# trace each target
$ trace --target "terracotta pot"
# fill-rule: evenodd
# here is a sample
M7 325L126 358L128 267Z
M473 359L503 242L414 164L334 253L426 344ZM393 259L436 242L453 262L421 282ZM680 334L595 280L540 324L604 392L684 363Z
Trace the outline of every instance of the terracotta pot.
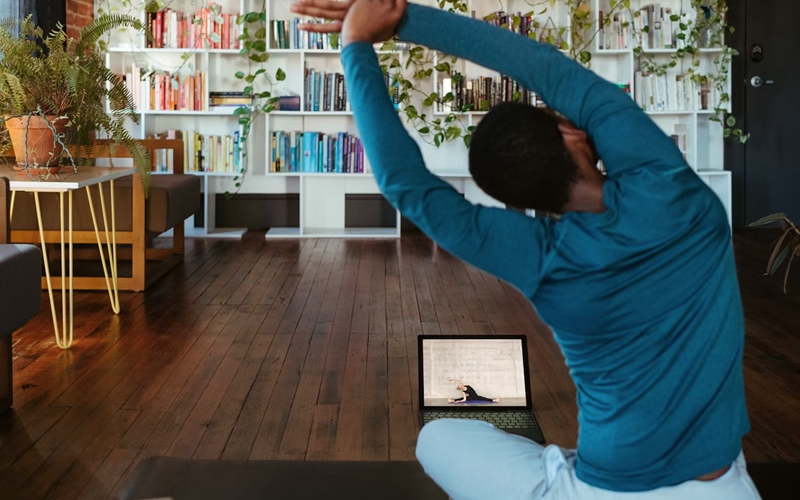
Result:
M53 131L50 127L54 128L58 134L63 134L67 127L68 121L65 117L47 116L48 125L43 117L37 115L17 117L6 116L5 121L15 153L16 159L15 170L24 171L26 164L26 148L27 150L27 163L28 167L48 168L51 173L56 173L60 168L59 161L63 152L63 146L55 140Z

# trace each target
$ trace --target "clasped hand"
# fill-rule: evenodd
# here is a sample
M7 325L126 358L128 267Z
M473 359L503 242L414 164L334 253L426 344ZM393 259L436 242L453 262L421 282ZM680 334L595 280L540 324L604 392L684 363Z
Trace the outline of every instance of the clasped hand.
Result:
M319 23L301 23L298 29L321 33L328 33L341 32L343 46L356 42L364 42L375 43L384 41L392 37L407 7L407 0L348 0L344 1L324 0L298 0L290 6L292 12L303 15L323 18L333 22L323 24Z

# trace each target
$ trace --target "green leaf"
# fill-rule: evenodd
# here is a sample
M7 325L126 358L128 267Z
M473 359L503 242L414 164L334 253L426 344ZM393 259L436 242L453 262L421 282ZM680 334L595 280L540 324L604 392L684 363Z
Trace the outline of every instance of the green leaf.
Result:
M726 118L726 124L728 127L732 127L736 125L736 120L734 116L731 115Z
M283 81L286 79L286 75L284 71L280 68L277 69L275 77L277 81Z
M680 20L680 16L676 14L674 14L670 16L670 20L673 22L676 22Z
M449 72L451 68L450 64L446 62L438 63L435 67L436 71L443 72Z
M436 147L439 147L441 145L442 141L443 134L439 133L438 133L434 135L434 143Z
M434 92L424 99L423 104L425 106L432 106L435 101L437 100L438 96L439 95L435 92Z
M430 133L430 128L426 126L416 130L421 134L426 134Z
M255 75L247 75L247 76L245 79L246 82L249 83L253 83L253 82L255 79L256 78Z
M405 109L406 114L408 118L412 120L417 118L418 116L418 112L414 106L412 105L407 105Z
M213 42L218 43L221 41L219 34L213 32L208 35L210 40Z
M456 139L461 136L461 127L453 125L447 128L445 132L445 136L447 141L451 141Z
M267 39L266 38L267 33L265 27L261 27L255 32L254 37L255 38L259 40Z
M260 13L258 12L248 12L244 17L244 21L248 23L254 23L259 21L260 17Z
M233 111L233 115L236 116L244 115L249 114L249 108L245 107L238 107Z
M253 86L251 85L249 85L245 87L244 86L243 93L246 96L251 96L253 91Z
M592 54L590 52L586 51L582 51L579 55L579 60L582 64L586 64L590 62L592 58Z

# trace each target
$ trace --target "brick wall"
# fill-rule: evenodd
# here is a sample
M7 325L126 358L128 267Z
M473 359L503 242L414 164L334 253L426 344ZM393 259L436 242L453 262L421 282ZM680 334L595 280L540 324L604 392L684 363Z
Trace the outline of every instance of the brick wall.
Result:
M92 21L94 13L94 0L66 0L66 20L68 37L76 37L80 29L87 24Z

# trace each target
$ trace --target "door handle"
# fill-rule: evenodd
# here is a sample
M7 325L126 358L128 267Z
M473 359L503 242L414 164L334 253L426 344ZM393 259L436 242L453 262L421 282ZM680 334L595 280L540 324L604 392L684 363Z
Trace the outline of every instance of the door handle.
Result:
M761 87L763 85L772 85L774 84L774 80L768 79L763 79L759 76L755 76L750 79L750 85L755 88Z

